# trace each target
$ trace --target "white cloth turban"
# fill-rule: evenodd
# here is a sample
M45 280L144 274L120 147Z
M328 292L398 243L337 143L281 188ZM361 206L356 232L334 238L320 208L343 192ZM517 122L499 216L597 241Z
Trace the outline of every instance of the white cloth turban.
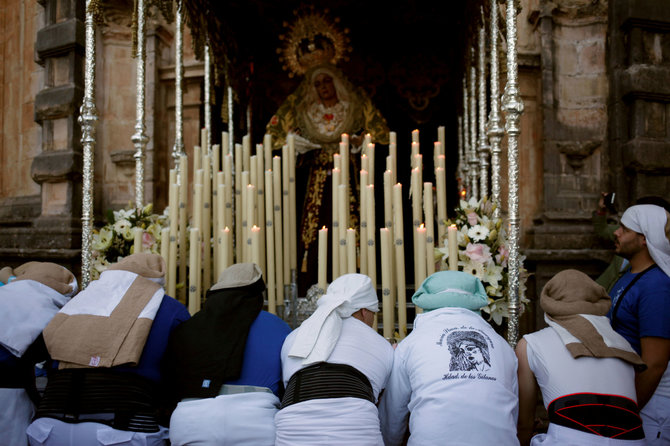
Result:
M376 313L379 309L377 295L370 278L361 274L347 274L338 278L330 284L325 295L318 300L315 312L303 322L298 330L293 346L289 352L289 356L305 359L302 364L306 365L327 360L339 339L342 327L342 319L347 318L360 309L365 308Z
M670 242L666 234L666 226L668 223L668 212L659 206L653 205L636 205L627 209L624 213L621 219L621 223L630 229L645 236L648 250L651 257L658 266L664 271L666 275L670 276Z

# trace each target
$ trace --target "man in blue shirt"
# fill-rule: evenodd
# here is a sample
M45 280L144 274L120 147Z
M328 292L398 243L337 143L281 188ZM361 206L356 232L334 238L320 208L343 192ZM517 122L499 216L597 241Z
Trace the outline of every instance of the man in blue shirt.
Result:
M615 330L627 339L649 368L636 374L636 392L648 444L670 444L670 373L666 370L670 359L670 266L670 214L661 207L653 205L638 205L628 208L621 218L621 225L615 232L615 252L629 261L631 269L617 281L611 290L612 306L608 315Z

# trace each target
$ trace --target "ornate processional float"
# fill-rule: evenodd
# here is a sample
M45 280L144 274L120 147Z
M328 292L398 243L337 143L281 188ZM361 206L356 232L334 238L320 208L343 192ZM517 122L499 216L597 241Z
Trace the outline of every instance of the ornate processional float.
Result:
M229 129L220 135L221 144L212 144L210 48L205 46L204 127L191 159L186 156L183 139L183 4L177 1L175 35L175 140L172 156L174 167L169 172L169 199L165 215L156 215L143 202L144 149L148 140L144 132L144 1L137 1L137 118L132 141L136 148L135 209L115 211L113 224L93 230L93 153L95 149L95 8L87 1L85 94L80 119L84 152L82 266L84 286L118 256L147 249L163 254L168 266L166 292L185 302L192 313L198 312L206 291L223 269L236 262L255 262L262 267L267 284L267 308L297 324L335 277L353 271L372 276L380 291L382 313L380 329L387 339L403 339L411 328L406 313L414 307L407 303L407 289L414 289L436 269L460 269L478 276L487 287L491 302L484 310L496 325L507 321L507 340L515 346L518 336L518 320L523 307L525 273L519 251L518 178L519 119L523 109L518 87L516 49L516 7L513 0L508 0L504 12L495 0L491 0L488 21L482 12L477 35L470 41L471 57L463 82L463 108L458 120L458 171L462 187L460 204L447 203L445 127L436 128L435 145L426 150L419 146L417 129L413 133L409 160L399 159L395 131L388 132L388 153L381 153L369 133L361 144L351 142L355 135L337 134L336 149L330 150L333 167L328 173L332 180L332 222L314 230L318 254L316 282L304 298L297 295L298 243L296 196L296 159L304 148L302 138L288 133L278 155L273 155L273 135L254 145L249 134L236 143L233 135L232 116L228 115ZM345 41L325 15L315 12L289 30L289 39L312 42L304 57L328 57L331 63L343 56ZM501 101L499 97L498 19L505 12L507 85ZM433 157L434 182L424 181L423 152ZM507 134L508 176L500 175L501 142ZM356 157L359 191L349 188L349 161ZM375 184L374 157L386 157L382 184ZM405 247L409 242L413 258L410 284L406 279ZM411 166L410 185L397 182L399 166ZM503 221L500 182L508 181L507 213ZM375 206L385 209L383 221L375 222ZM405 206L411 206L412 223L404 222ZM412 226L412 239L404 241L404 226ZM228 86L228 113L232 114L232 92ZM500 110L505 111L505 130L501 127ZM191 189L188 182L189 165L194 178ZM486 42L488 28L490 40L488 52ZM454 218L447 218L448 205ZM346 203L357 203L353 209Z

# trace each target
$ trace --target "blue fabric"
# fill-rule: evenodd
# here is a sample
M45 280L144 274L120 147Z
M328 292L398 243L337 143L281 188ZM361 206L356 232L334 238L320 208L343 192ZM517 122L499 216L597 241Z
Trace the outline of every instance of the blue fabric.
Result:
M640 337L657 337L670 339L670 278L659 268L653 268L637 281L625 295L619 306L616 316L615 330L627 340L639 355L641 352ZM637 274L628 272L618 280L609 293L612 300L612 306L607 316L612 319L612 312L622 292Z
M190 314L185 306L170 296L165 295L162 300L147 338L145 346L137 366L132 367L120 366L115 368L116 370L132 372L156 382L161 381L161 361L166 350L169 336L173 329L186 320L190 318Z
M0 363L5 363L8 365L13 365L17 363L18 362L18 358L11 353L4 347L0 345Z
M428 311L440 308L451 307L463 308L475 311L485 306L488 302L488 298L483 285L478 278L470 274L460 271L439 271L426 278L412 297L412 302L419 307Z
M239 385L250 385L270 388L274 394L278 396L279 386L282 378L281 363L281 349L285 339L291 331L289 325L278 317L265 311L261 311L250 327L244 353L244 359L240 377L233 381L226 382L226 384Z

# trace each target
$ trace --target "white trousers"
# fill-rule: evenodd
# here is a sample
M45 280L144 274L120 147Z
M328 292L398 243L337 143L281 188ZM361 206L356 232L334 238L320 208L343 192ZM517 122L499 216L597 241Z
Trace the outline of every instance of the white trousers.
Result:
M647 441L647 445L653 446L670 445L670 398L665 397L655 394L644 407L640 412Z
M159 431L154 433L146 433L125 431L114 429L104 424L91 422L69 423L50 418L39 418L28 427L27 432L31 446L93 446L102 445L107 446L111 445L118 446L168 446L168 429L161 426Z
M646 444L644 439L640 440L625 440L609 438L583 432L562 426L556 425L550 423L546 434L539 434L534 436L531 441L531 446L643 446Z
M344 397L342 398L314 399L294 404L279 411L275 417L276 435L275 446L311 446L318 445L341 446L384 446L377 408L372 402L358 398Z
M274 446L275 430L274 417L279 408L280 400L274 394L266 392L248 392L180 402L170 418L170 439L172 446L193 445L204 446L209 445L230 446Z
M0 446L28 446L28 440L26 430L30 423L34 414L34 406L25 389L9 388L0 388Z

